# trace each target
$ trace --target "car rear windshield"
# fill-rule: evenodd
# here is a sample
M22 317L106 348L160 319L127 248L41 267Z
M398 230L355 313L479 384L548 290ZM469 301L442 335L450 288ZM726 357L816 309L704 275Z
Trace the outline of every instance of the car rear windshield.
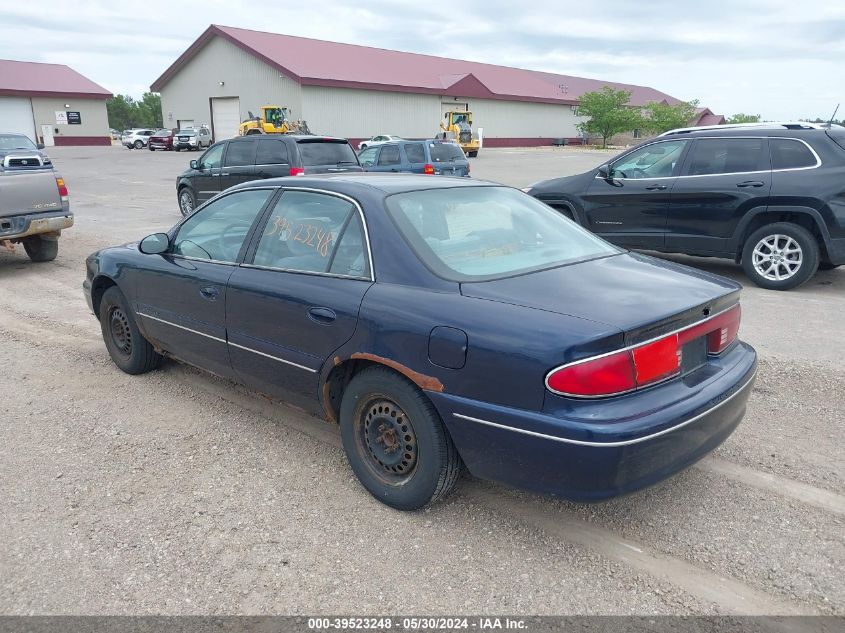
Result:
M441 277L455 281L475 281L505 277L618 253L618 249L580 227L549 207L529 196L510 187L480 187L430 189L391 195L386 200L389 213L410 246L430 269Z
M348 164L355 165L359 164L356 156L350 145L345 141L322 140L316 141L307 140L309 141L297 141L302 159L303 166L332 165Z
M432 162L445 162L457 160L464 160L466 157L462 150L458 145L451 143L429 143L431 158Z
M197 134L195 130L180 130L178 133L179 136L196 136L196 133Z

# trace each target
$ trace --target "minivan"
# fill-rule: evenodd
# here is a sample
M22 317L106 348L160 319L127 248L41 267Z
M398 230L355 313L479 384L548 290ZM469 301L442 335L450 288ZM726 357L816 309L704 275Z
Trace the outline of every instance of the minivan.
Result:
M198 159L190 161L190 168L177 177L177 199L182 215L188 215L198 206L229 187L248 181L285 176L298 176L323 173L358 172L363 171L354 151L346 139L305 135L277 134L238 137L214 144Z
M438 140L424 140L420 141L407 141L389 142L366 148L359 153L358 158L364 170L370 172L397 172L457 176L469 176L470 168L468 160L462 149L455 142Z

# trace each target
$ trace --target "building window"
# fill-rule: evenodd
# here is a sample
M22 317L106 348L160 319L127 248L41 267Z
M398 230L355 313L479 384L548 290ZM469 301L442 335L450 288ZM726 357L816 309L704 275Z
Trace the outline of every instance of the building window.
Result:
M641 130L639 129L634 129L632 134L634 139L640 139L641 137Z

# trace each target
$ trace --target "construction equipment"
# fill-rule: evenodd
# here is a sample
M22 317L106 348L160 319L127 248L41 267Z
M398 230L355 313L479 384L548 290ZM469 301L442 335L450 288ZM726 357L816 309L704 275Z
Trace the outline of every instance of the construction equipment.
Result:
M468 111L449 111L445 113L445 122L440 123L441 134L438 136L446 140L455 140L468 157L476 157L480 148L480 144L478 138L474 136L472 129L472 112Z
M261 116L256 116L249 110L249 118L241 123L239 129L239 135L244 136L254 134L283 134L287 133L304 134L311 134L305 121L291 119L288 108L271 105L261 106Z

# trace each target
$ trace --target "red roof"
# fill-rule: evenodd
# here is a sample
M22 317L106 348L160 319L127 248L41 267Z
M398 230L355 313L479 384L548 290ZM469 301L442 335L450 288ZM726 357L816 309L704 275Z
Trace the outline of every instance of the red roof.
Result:
M222 37L303 85L311 85L524 101L576 104L581 94L608 86L632 91L631 104L640 105L653 101L664 101L675 105L679 100L652 88L453 59L222 26L212 25L150 86L156 92L214 36Z
M45 96L106 99L113 96L109 91L80 74L66 65L6 60L0 60L0 95Z
M709 108L703 107L698 107L695 111L695 116L690 124L693 126L699 126L722 125L726 123L726 118L722 115L714 114Z

